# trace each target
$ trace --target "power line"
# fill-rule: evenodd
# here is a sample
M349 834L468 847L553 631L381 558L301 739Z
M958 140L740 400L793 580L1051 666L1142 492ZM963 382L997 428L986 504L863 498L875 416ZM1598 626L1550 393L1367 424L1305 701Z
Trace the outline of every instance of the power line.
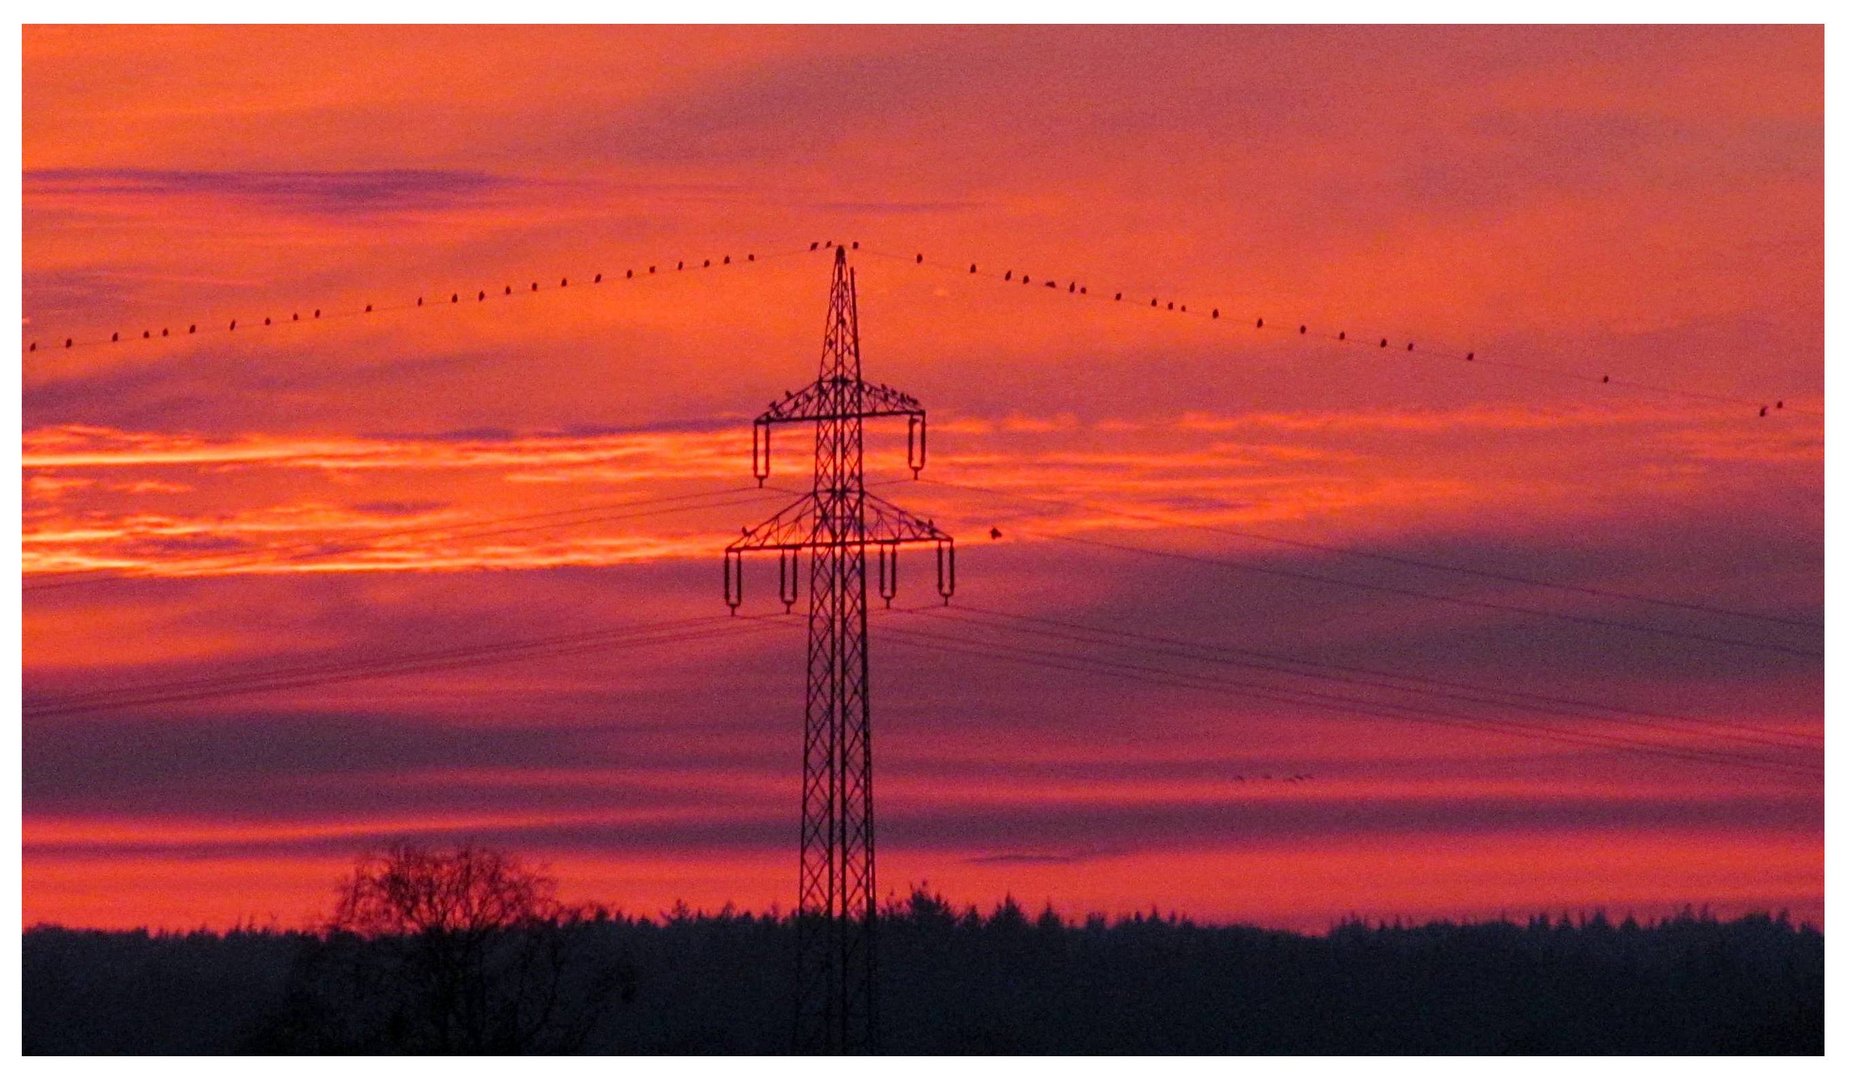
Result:
M1587 732L1571 732L1518 721L1486 718L1423 707L1379 702L1313 691L1288 689L1215 677L1186 674L1149 666L1099 660L1091 656L1008 645L973 646L967 639L889 627L886 634L906 644L1080 673L1102 675L1185 689L1229 693L1238 696L1390 720L1404 720L1570 744L1607 748L1706 763L1821 776L1822 770L1733 752L1672 747L1645 741Z
M1821 769L1812 769L1725 751L1688 750L1592 733L1568 732L1515 721L1497 720L1392 703L1388 703L1175 672L1166 669L1101 660L1084 655L1008 645L979 646L965 639L908 630L888 629L889 634L913 644L993 658L1033 663L1073 672L1105 675L1185 689L1235 692L1239 696L1323 709L1350 712L1390 719L1407 719L1561 742L1634 750L1711 763L1738 764L1787 772L1821 773ZM1339 707L1344 702L1366 708Z
M326 322L399 312L458 307L568 289L573 281L594 286L607 283L602 270L584 274L561 274L555 287L550 275L518 285L501 274L502 285L449 289L447 301L442 290L391 303L366 303L358 310L313 304L290 306L287 318L277 314L241 320L236 318L203 323L196 320L161 320L136 334L113 331L109 340L57 335L27 341L23 350L27 355L75 351L140 342L152 344L213 335L307 326ZM1783 398L1767 401L1659 385L1602 374L1596 375L1477 355L1475 351L1428 345L1417 349L1418 357L1437 357L1594 384L1759 408L1764 416L1777 410L1821 418L1822 411L1787 405ZM1072 299L1124 302L1126 294L1121 290L1093 292L1075 278L1063 279L1067 288L1059 290L1060 279L1018 275L1011 268L998 275L970 262L967 274L917 253L911 256L867 248L867 254L941 272L1028 285L1037 284ZM684 272L739 266L832 249L835 241L814 241L803 247L780 250L760 256L750 250L737 260L730 254L694 260L676 259L670 272L665 261L627 267L621 279L611 273L608 281L630 281ZM1297 337L1342 346L1392 348L1413 354L1419 342L1340 330L1334 336L1297 321ZM1221 322L1221 309L1194 307L1153 296L1146 310ZM1259 317L1250 321L1227 319L1228 324L1248 325L1255 331L1267 330L1266 319ZM1272 320L1269 330L1288 332L1291 320ZM1134 299L1129 306L1144 307Z
M1251 317L1222 319L1222 308L1196 303L1192 311L1186 302L1152 296L1147 306L1120 288L1092 290L1073 276L1054 278L1018 272L1011 267L998 274L974 261L949 264L918 252L908 255L868 248L867 254L956 276L1033 286L1036 293L1053 292L1068 299L1110 303L1172 316L1187 317L1287 335L1295 328L1295 337L1331 346L1392 350L1422 358L1433 357L1618 388L1758 408L1762 417L1780 411L1821 418L1823 412L1787 404L1784 399L1759 400L1668 386L1615 377L1607 372L1592 374L1478 355L1475 350L1341 329L1333 334L1300 320Z
M1341 545L1298 540L1219 525L1181 521L1079 501L1030 496L978 485L919 478L920 482L988 494L1005 499L1017 499L1079 509L1158 524L1186 528L1302 550L1350 556L1416 568L1609 599L1625 601L1821 631L1822 622L1758 613L1710 604L1605 588L1553 581L1414 558Z
M1808 659L1822 659L1823 653L1778 644L1717 636L1648 625L1552 611L1493 601L1451 596L1374 583L1359 582L1288 570L1223 558L1196 555L1073 536L1038 534L1048 539L1141 555L1193 562L1199 564L1347 587L1480 609L1541 617L1603 628L1658 635L1724 646L1772 652Z
M142 695L210 689L282 679L485 655L495 652L576 644L622 634L674 630L724 621L716 616L700 616L638 624L626 624L570 633L413 652L399 655L351 657L268 668L253 672L226 673L140 684L125 691ZM123 687L61 695L54 704L60 707L116 698L125 693Z
M1398 586L1339 578L1218 556L1199 555L1089 538L1022 529L1018 530L1048 540L1195 563L1329 585L1334 585L1481 609L1528 615L1611 629L1664 636L1719 645L1773 652L1811 659L1821 659L1823 653L1776 643L1705 634L1691 631L1542 609L1504 602L1446 595ZM933 481L920 481L952 487L966 487L1017 502L1034 502L1075 507L1120 517L1185 528L1209 528L1085 503L1023 495L1011 495L992 489Z
M614 626L590 631L391 656L346 659L230 676L180 680L66 696L48 701L26 703L23 714L29 718L51 718L182 703L255 693L309 688L339 683L452 670L494 664L577 655L616 647L643 647L741 635L796 624L777 615L748 616L743 626L723 615Z
M927 609L920 615L995 629L1005 629L1066 641L1128 649L1168 657L1254 669L1299 678L1316 679L1416 695L1642 728L1674 734L1716 737L1781 749L1820 750L1821 740L1776 730L1717 720L1642 712L1617 706L1519 692L1378 669L1329 664L1239 648L977 607L964 603L953 609ZM1294 670L1282 665L1326 668L1339 674ZM1235 656L1255 656L1271 663L1231 658ZM1408 687L1384 680L1397 680L1422 684ZM1009 626L996 620L1030 624L1024 627Z
M961 601L955 610L1012 620L1231 655L1247 656L1279 663L1401 680L1425 685L1501 695L1541 703L1693 725L1708 726L1778 738L1802 739L1809 749L1821 744L1821 738L1743 723L1651 711L1576 698L1486 686L1477 683L1290 656L1222 644L1189 640L981 607Z
M517 280L500 274L497 285L439 290L407 300L366 303L359 307L305 304L288 307L288 315L273 314L252 318L162 320L146 327L140 333L113 331L108 339L57 334L27 341L21 352L34 357L137 344L157 345L227 335L274 331L404 312L459 308L567 290L672 276L676 274L741 267L818 251L820 241L803 246L787 248L760 255L753 251L692 260L682 259L638 263L607 275L599 269L577 275L569 272L555 276Z

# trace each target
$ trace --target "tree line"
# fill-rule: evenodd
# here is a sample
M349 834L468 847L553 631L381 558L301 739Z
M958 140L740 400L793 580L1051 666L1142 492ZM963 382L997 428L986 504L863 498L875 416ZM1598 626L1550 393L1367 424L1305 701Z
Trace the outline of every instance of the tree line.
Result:
M1009 898L986 913L921 888L884 904L879 931L882 1050L889 1053L1091 1054L1822 1053L1823 934L1768 914L1723 921L1693 910L1648 924L1602 916L1412 925L1343 922L1325 935L1199 924L1171 913L1067 919L1049 907L1033 915ZM358 863L328 924L309 932L251 928L178 934L33 927L23 935L23 1045L27 1053L783 1053L790 1048L795 927L787 915L676 909L647 916L559 902L555 883L513 856L471 846L441 853L404 844Z

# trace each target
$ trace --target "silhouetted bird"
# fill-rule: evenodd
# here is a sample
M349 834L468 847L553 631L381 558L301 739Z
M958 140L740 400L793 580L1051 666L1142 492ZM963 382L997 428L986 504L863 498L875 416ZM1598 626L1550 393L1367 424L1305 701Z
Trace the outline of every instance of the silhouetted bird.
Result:
M1602 376L1601 382L1607 385L1610 381L1610 378L1608 374Z
M1775 408L1781 410L1784 408L1784 404L1782 400L1776 402Z
M992 527L989 532L990 537L992 540L1001 538L1002 533L998 528Z
M1768 408L1765 406L1761 406L1758 416L1763 417L1767 416L1768 412Z

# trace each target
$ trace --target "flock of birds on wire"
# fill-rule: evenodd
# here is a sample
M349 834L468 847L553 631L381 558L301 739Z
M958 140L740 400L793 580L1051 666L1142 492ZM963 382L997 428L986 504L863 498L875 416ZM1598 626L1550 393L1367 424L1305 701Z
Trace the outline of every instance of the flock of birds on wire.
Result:
M365 304L361 311L333 312L320 307L309 308L306 318L300 310L293 310L287 318L264 316L260 324L233 318L223 323L223 332L230 333L257 328L318 322L326 318L364 316L389 311L445 306L439 297L430 298L420 295L411 304L385 305ZM1000 282L1042 287L1085 299L1104 299L1105 292L1093 294L1087 285L1072 279L1064 282L1052 277L1039 278L1007 268L998 276L982 270L977 262L969 262L966 275L991 277ZM1221 307L1196 308L1191 312L1188 303L1151 296L1148 309L1221 321L1223 314ZM189 321L182 332L168 326L141 330L140 341L192 336L211 331L212 326ZM550 287L534 279L523 290L506 283L498 292L476 288L473 299L476 303L523 294L538 293ZM1740 401L1722 396L1618 380L1617 385L1715 400ZM716 261L709 257L694 265L688 260L675 260L673 272L735 265L734 256L725 253ZM48 351L54 348L69 350L104 344L101 340L80 342L75 336L64 336L46 347ZM665 262L625 270L621 281L663 273ZM1499 360L1496 364L1542 374L1562 375L1577 379L1590 378L1576 373L1527 366ZM1345 328L1333 334L1316 335L1342 344L1357 345L1373 338L1352 337ZM921 251L909 257L869 250L868 254L924 266L927 260ZM1761 418L1786 409L1786 401L1780 399L1756 406ZM1455 354L1439 350L1434 354L1471 363L1479 362L1475 350ZM806 252L833 251L836 241L809 241ZM460 305L469 299L465 291L450 292L447 305ZM136 340L132 332L127 338L119 331L110 333L109 345ZM1307 338L1312 335L1308 323L1295 323L1296 335ZM740 265L760 262L756 252L749 252L735 262ZM1126 291L1111 290L1109 301L1118 304L1126 300ZM1389 337L1381 336L1374 347L1378 349L1396 348ZM1267 330L1266 318L1258 316L1251 319L1252 329ZM606 275L597 272L588 277L589 285L602 285ZM1415 340L1405 340L1403 352L1411 353L1419 349ZM40 352L40 341L32 340L26 345L26 353ZM569 288L572 280L569 275L559 277L557 289ZM1608 372L1596 378L1601 385L1615 384ZM805 250L800 248L779 254L800 254ZM853 251L862 248L858 241L850 241ZM932 268L942 268L940 264L932 263ZM1280 328L1275 321L1270 328Z

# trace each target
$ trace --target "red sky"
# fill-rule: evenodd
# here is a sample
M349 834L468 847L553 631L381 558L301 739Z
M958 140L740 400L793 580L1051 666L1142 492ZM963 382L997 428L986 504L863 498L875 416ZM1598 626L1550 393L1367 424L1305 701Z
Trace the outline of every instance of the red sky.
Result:
M24 920L110 926L311 920L354 854L387 838L484 839L551 863L569 895L651 913L674 902L787 907L793 895L803 640L796 623L721 621L718 550L787 496L749 490L749 417L814 375L829 271L812 240L855 240L866 373L919 396L932 416L929 481L902 483L903 430L874 428L868 481L962 539L957 606L872 620L882 892L926 881L959 900L1052 902L1074 913L1150 907L1317 930L1343 914L1470 917L1601 907L1653 917L1689 904L1822 918L1823 41L1821 29L26 29L24 44L24 480ZM775 485L804 486L802 435L779 441ZM774 613L774 568L753 566L747 614ZM328 678L414 653L420 669L376 680ZM899 607L933 599L924 558L911 559ZM212 696L222 680L281 670L262 693ZM1448 359L1450 349L1581 378Z

